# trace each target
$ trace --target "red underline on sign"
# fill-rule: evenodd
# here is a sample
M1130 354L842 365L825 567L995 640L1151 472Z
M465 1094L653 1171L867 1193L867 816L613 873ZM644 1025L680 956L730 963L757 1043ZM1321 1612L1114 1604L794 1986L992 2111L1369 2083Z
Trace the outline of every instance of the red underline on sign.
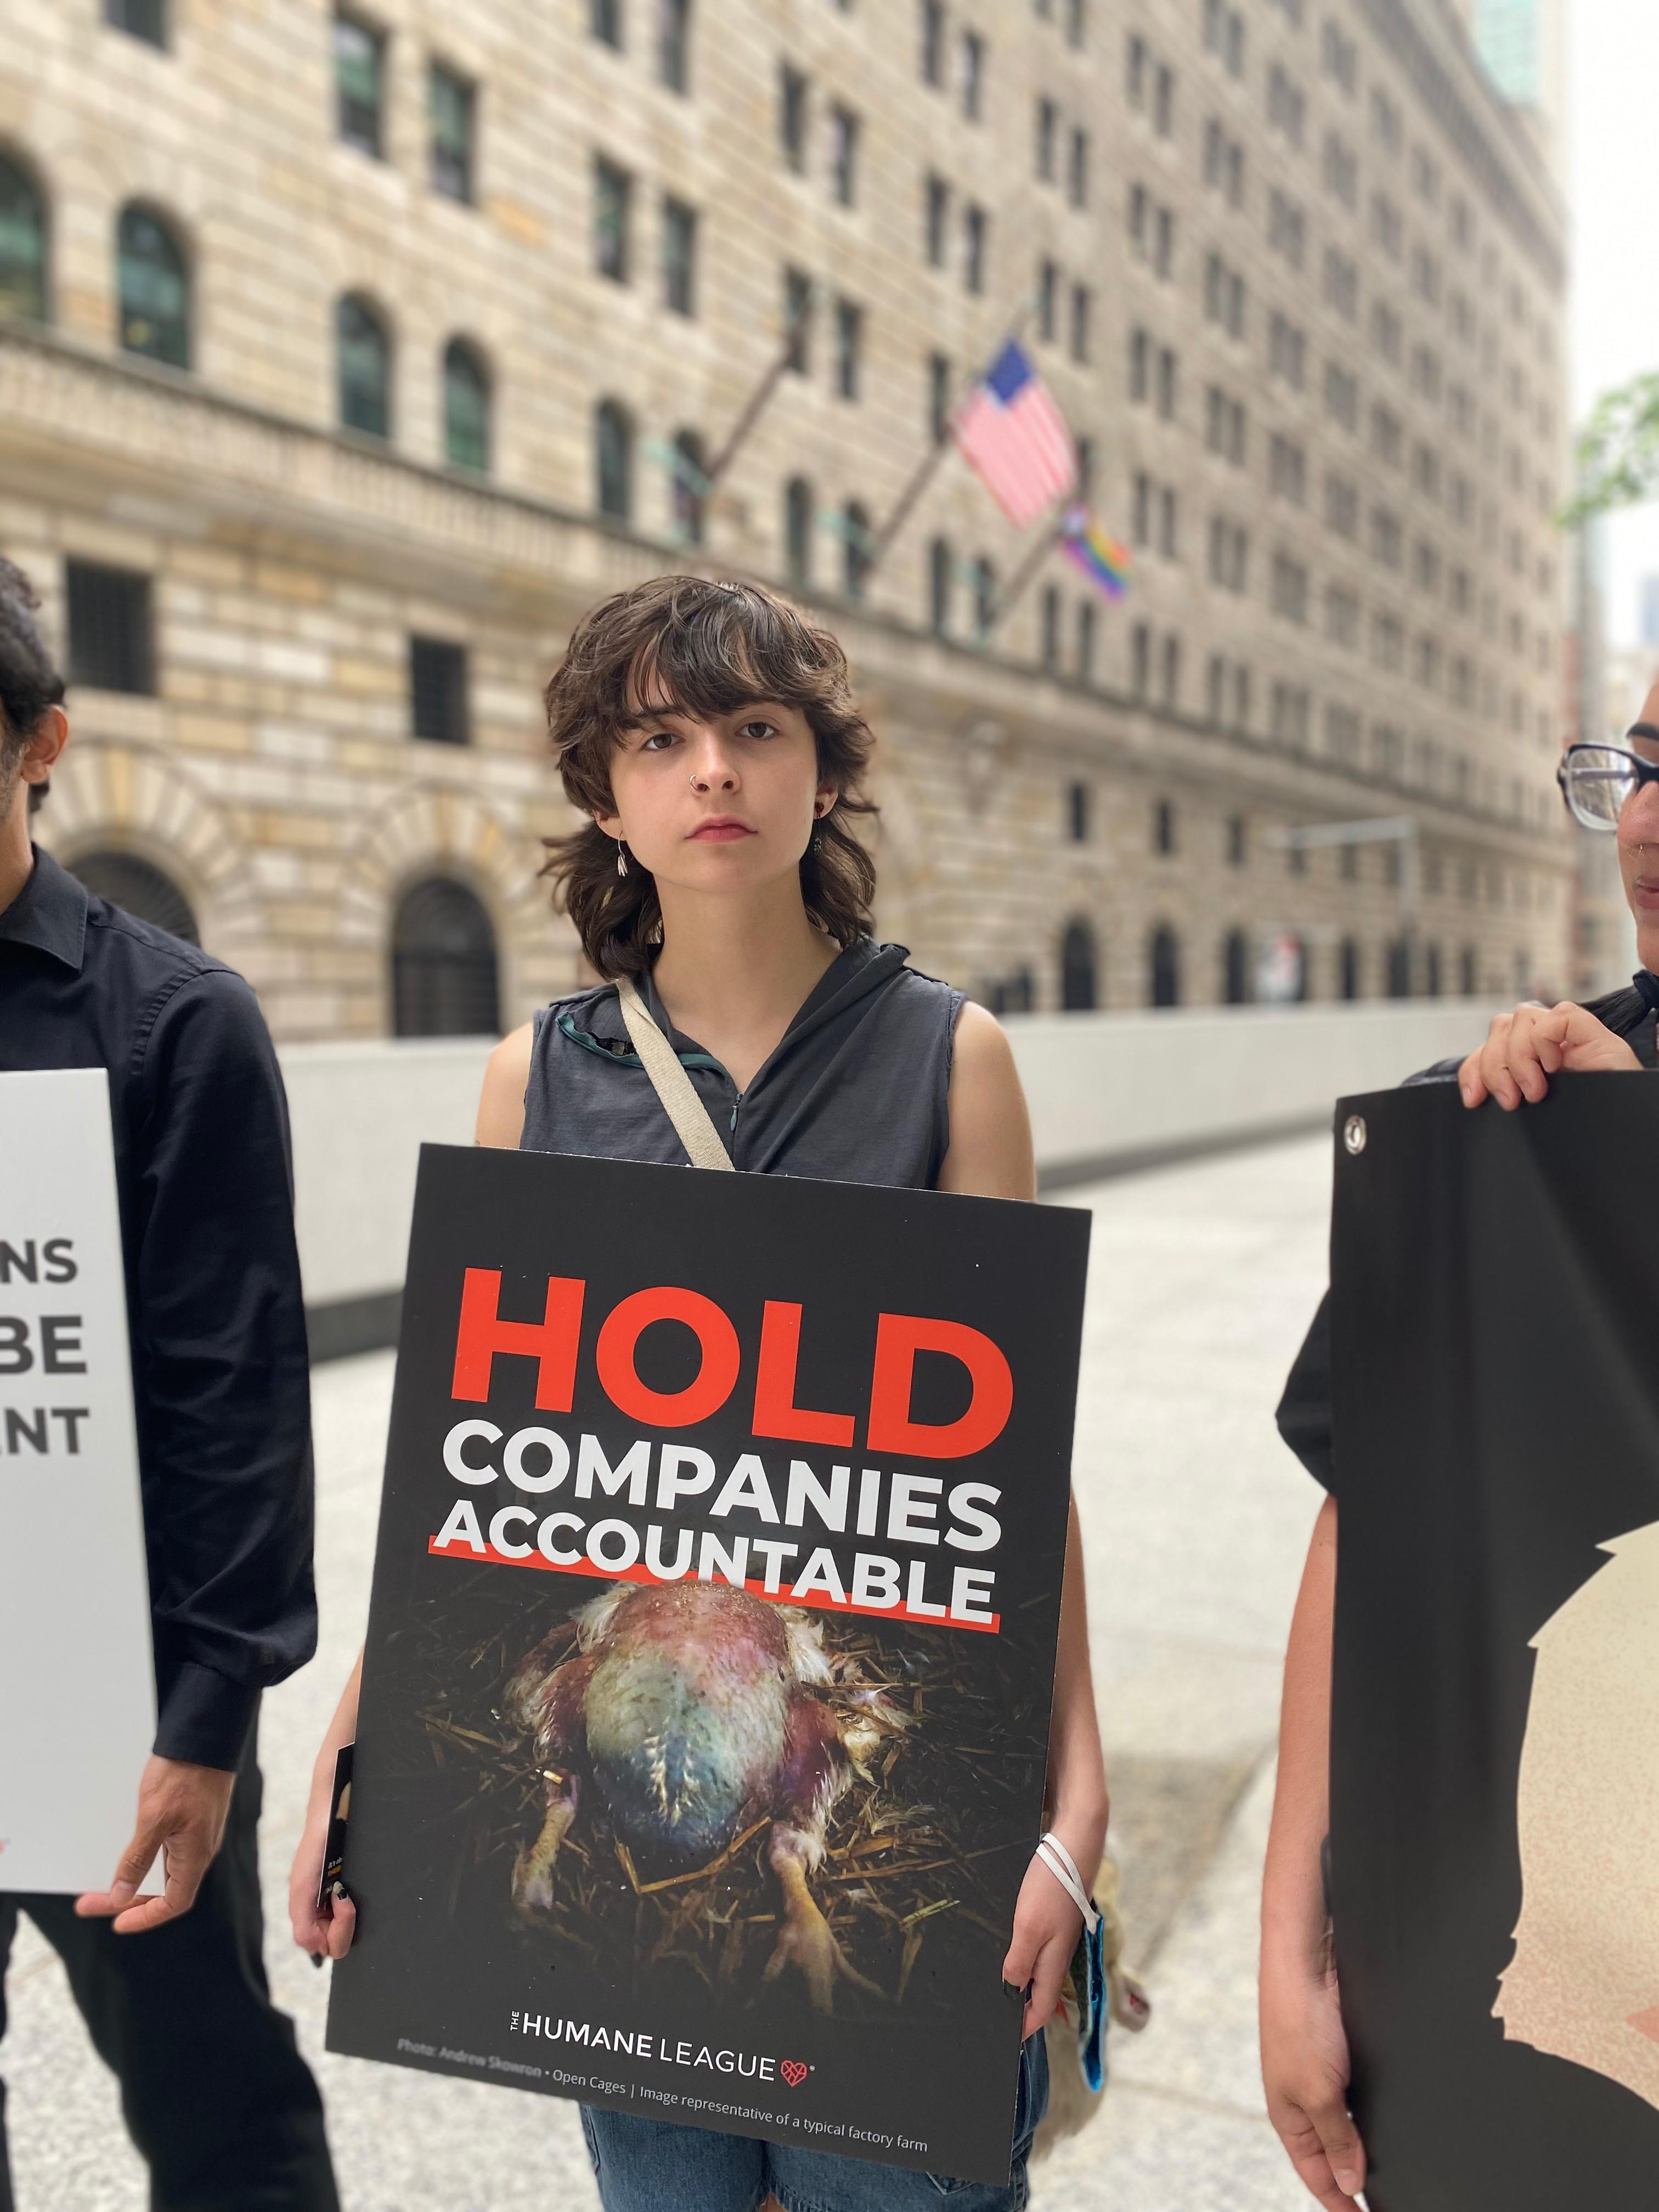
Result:
M768 1590L762 1581L750 1579L743 1585L752 1595L769 1602L888 1620L902 1620L930 1626L989 1633L1000 1632L1000 1613L981 1620L916 1613L902 1603L887 1607L860 1605L819 1590L796 1596L787 1589ZM435 1538L428 1540L428 1555L476 1563L482 1562L598 1579L667 1587L677 1582L699 1579L694 1576L658 1577L641 1563L616 1571L604 1569L584 1559L570 1564L553 1563L539 1554L517 1558L488 1547L482 1553L467 1546L440 1546Z

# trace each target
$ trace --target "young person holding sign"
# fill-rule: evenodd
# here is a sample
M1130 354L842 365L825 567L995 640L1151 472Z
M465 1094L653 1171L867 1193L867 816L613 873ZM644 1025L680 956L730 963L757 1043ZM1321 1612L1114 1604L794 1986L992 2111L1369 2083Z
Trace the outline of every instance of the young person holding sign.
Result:
M64 689L36 623L34 594L13 564L0 559L0 1072L107 1069L160 1717L127 1849L110 1869L107 1892L9 1896L0 1857L0 1986L19 1912L27 1913L58 1953L99 2053L119 2076L127 2124L149 2167L157 2212L329 2212L337 2203L318 2090L264 1983L256 1844L261 1790L254 1747L260 1692L302 1665L315 1647L308 1371L281 1076L253 992L223 963L99 898L30 842L29 823L69 736ZM63 1712L64 1760L96 1755L77 1712ZM0 1683L0 1697L51 1696L50 1653L41 1652L40 1680ZM15 1327L5 1356L15 1374L36 1356ZM0 2212L11 2203L0 2130ZM76 1620L74 1634L96 1639L97 1620Z
M1341 1486L1332 1403L1331 1304L1327 1295L1291 1373L1277 1418L1283 1437L1328 1493L1316 1522L1287 1647L1277 1795L1263 1891L1261 2008L1261 2052L1268 2112L1292 2164L1313 2197L1331 2212L1352 2203L1366 2186L1367 2152L1349 2108L1351 2055L1339 1991L1322 1856L1329 1826L1332 1668ZM1456 1082L1466 1109L1493 1104L1507 1114L1542 1101L1558 1073L1653 1071L1659 1006L1659 687L1622 746L1579 744L1569 748L1558 775L1569 810L1582 827L1617 835L1619 860L1643 966L1630 985L1589 1005L1526 1003L1494 1018L1484 1045L1412 1079L1413 1083Z
M568 796L590 820L553 848L550 871L602 985L555 1004L498 1047L486 1077L477 1126L480 1143L592 1157L1032 1199L1036 1182L1025 1108L1006 1039L988 1013L906 965L903 949L872 941L874 869L855 832L872 738L849 696L845 656L834 639L759 587L670 576L612 598L580 623L547 693L551 735ZM1021 1889L1003 1978L1026 1995L1014 2175L1007 2187L963 2185L957 2201L994 2212L1025 2202L1024 2159L1048 2090L1040 2030L1054 2009L1083 1923L1065 1877L1051 1869L1068 1857L1088 1878L1103 1850L1108 1802L1090 1672L1075 1508L1069 1526L1050 1753L1050 1817L1061 1851L1032 1862ZM586 2108L584 2124L607 2212L679 2203L709 2212L749 2212L771 2190L792 2212L933 2204L937 2185L919 2172ZM316 1911L336 1753L356 1732L355 1676L323 1747L290 1897L295 1941L314 1955L343 1956L353 1936L349 1901ZM831 1957L801 1962L825 1987L846 1966Z

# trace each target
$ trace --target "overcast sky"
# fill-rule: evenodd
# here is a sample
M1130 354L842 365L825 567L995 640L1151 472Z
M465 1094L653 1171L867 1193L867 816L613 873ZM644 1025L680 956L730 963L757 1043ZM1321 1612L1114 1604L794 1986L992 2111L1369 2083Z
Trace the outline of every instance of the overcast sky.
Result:
M1659 369L1659 135L1654 130L1655 90L1659 84L1659 6L1655 0L1567 0L1569 155L1572 209L1571 404L1580 418L1598 393L1642 369ZM1659 502L1613 518L1608 526L1609 627L1614 643L1634 643L1637 638L1639 579L1646 571L1659 574Z

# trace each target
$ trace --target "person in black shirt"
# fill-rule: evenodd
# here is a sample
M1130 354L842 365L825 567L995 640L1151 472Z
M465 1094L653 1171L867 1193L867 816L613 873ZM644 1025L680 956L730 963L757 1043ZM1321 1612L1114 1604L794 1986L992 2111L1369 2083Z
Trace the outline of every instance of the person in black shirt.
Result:
M294 1230L285 1103L272 1048L252 990L223 964L96 897L29 841L28 820L68 737L63 690L34 621L34 598L21 572L0 559L0 1071L104 1066L109 1076L158 1694L157 1735L141 1782L134 1832L103 1894L0 1896L0 2033L4 2027L3 1971L19 1913L27 1913L59 1954L97 2050L119 2076L127 2125L150 2167L154 2212L337 2212L318 2090L265 1987L255 1845L261 1790L253 1744L259 1694L309 1659L316 1642L307 1352ZM0 2102L0 2212L12 2205Z
M1321 1866L1327 1827L1333 1626L1338 1552L1340 1467L1332 1411L1329 1295L1326 1294L1291 1370L1277 1416L1280 1434L1328 1494L1316 1521L1286 1650L1278 1787L1263 1889L1261 2008L1263 2074L1270 2118L1308 2191L1331 2212L1350 2204L1365 2185L1365 2153L1346 2105L1350 2070ZM1409 1079L1413 1083L1457 1081L1466 1108L1492 1103L1506 1112L1543 1099L1556 1073L1653 1070L1659 999L1659 685L1623 746L1577 745L1568 749L1559 776L1570 810L1583 827L1616 831L1624 888L1635 921L1641 968L1629 986L1585 1006L1525 1004L1493 1019L1486 1042L1461 1061L1446 1060Z

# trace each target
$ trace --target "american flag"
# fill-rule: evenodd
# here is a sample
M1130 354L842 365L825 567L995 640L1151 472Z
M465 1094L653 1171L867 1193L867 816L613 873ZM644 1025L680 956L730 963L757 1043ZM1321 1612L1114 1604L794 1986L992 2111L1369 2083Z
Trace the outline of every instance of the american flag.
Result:
M1021 528L1036 519L1055 499L1072 489L1077 477L1077 456L1068 428L1049 390L1018 342L1011 340L955 418L953 428L957 446L1012 523Z

